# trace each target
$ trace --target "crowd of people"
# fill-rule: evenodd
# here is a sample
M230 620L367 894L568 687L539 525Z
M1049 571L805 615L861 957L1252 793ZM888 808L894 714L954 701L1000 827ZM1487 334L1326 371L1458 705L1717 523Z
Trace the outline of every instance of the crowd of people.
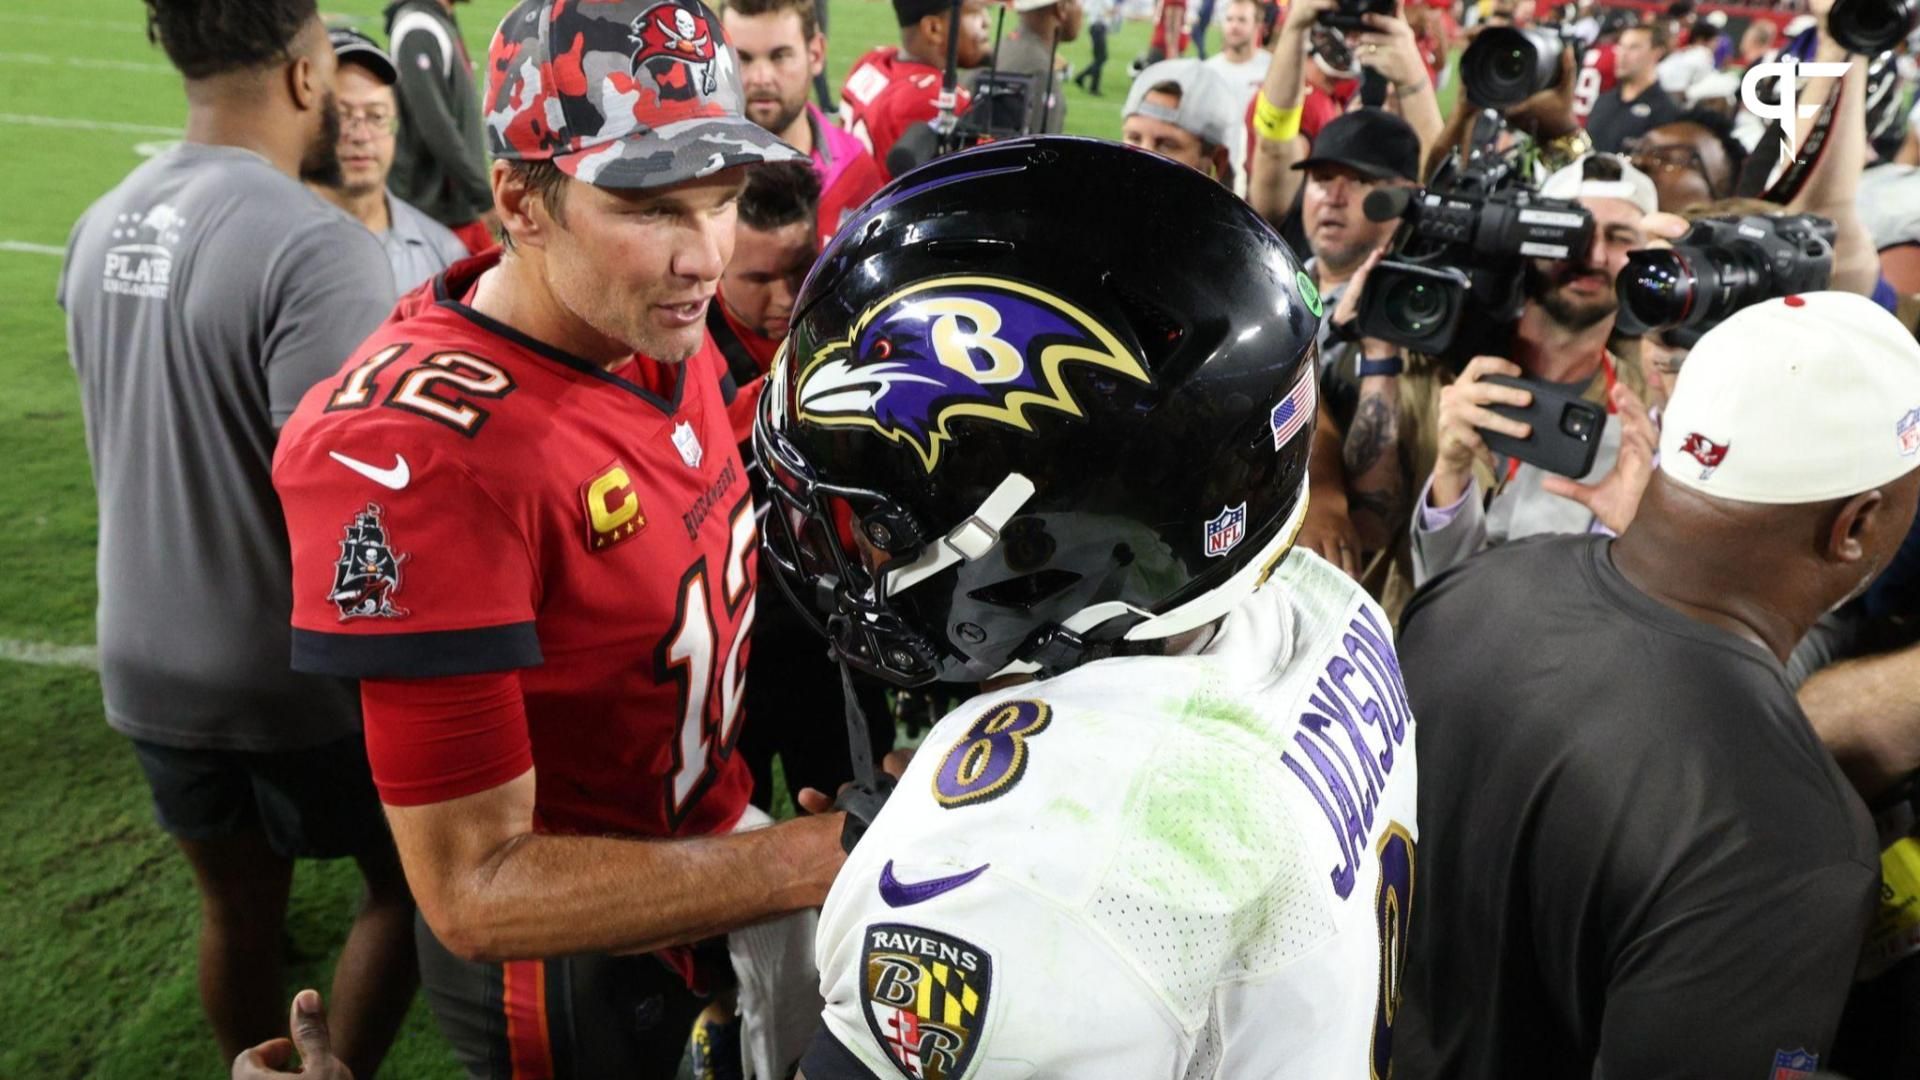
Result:
M1761 12L1492 1L1160 0L1125 94L1118 143L1065 140L1068 82L1099 96L1120 6L1093 0L1009 0L996 51L987 0L891 0L899 37L862 53L828 101L825 3L797 0L522 0L471 58L451 0L399 0L379 36L325 24L312 0L146 0L151 34L187 84L186 140L139 167L76 223L59 284L100 506L98 642L107 722L126 737L201 893L200 1003L235 1076L374 1076L416 991L471 1077L773 1077L1182 1076L1913 1076L1920 1067L1920 647L1913 620L1920 565L1920 32L1869 56L1834 35L1831 0ZM1502 316L1471 327L1469 356L1409 347L1373 316L1427 191L1497 169L1502 183L1583 224L1578 245L1516 249ZM1638 257L1698 241L1702 221L1807 223L1818 281L1781 290L1753 262L1686 263L1706 317L1648 327L1622 309L1619 284ZM286 996L278 955L295 860L354 858L366 887L328 993ZM1541 31L1558 74L1517 103L1478 101L1454 60L1496 27ZM1571 470L1522 449L1579 414L1588 457ZM776 762L801 813L773 818Z

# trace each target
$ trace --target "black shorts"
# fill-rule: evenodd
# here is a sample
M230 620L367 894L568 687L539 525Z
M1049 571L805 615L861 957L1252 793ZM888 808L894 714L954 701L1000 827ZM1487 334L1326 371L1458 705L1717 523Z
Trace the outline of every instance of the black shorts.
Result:
M180 748L135 739L132 746L152 792L156 819L163 830L181 840L210 841L234 836L256 829L263 830L273 850L288 858L339 858L377 851L391 842L367 761L363 737L358 735L294 751L262 752Z
M415 928L422 988L438 1027L471 1080L597 1080L604 1077L671 1078L677 1074L694 1021L708 1000L690 990L681 975L655 955L586 954L494 964L463 960L440 944L423 917L416 916ZM726 960L723 939L718 964Z

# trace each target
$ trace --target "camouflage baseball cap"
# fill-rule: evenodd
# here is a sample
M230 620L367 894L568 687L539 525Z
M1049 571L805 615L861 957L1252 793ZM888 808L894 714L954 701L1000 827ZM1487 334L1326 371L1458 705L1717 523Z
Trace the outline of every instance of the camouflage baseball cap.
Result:
M494 159L552 162L570 176L609 189L654 189L709 175L729 166L806 158L743 115L744 96L733 55L716 16L699 0L521 0L503 20L489 49L485 128Z

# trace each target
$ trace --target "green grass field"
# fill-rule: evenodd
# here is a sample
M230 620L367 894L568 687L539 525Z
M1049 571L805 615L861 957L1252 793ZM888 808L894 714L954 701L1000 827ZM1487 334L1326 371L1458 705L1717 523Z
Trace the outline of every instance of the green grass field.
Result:
M93 638L95 509L73 376L65 358L62 316L53 301L61 248L77 215L184 125L186 106L179 79L144 35L143 8L136 0L7 0L0 8L0 160L0 407L0 658L0 809L0 999L10 1032L0 1043L0 1079L208 1077L226 1072L198 1009L194 985L195 898L187 866L151 822L145 786L124 743L103 722L97 680L79 661ZM298 871L290 915L291 990L299 985L325 985L358 887L350 864L307 864ZM1069 129L1080 134L1116 136L1127 61L1145 46L1146 27L1134 24L1113 40L1104 98L1090 98L1069 84ZM860 52L896 37L890 8L883 0L834 0L829 73L837 82ZM393 1077L453 1077L456 1072L423 1007L417 1005L382 1075ZM507 1L479 0L458 10L477 57ZM351 0L322 7L377 31L380 0ZM1064 50L1077 66L1091 57L1085 40Z

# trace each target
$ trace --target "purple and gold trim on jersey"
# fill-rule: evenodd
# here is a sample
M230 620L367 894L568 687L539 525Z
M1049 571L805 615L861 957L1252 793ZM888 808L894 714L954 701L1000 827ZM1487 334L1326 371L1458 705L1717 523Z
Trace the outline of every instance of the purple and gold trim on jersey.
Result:
M943 757L933 779L934 798L942 807L955 808L992 800L1010 790L1024 775L1028 758L1028 740L1044 731L1051 720L1051 709L1044 703L1027 699L1003 703L975 721Z
M1390 634L1369 609L1363 608L1349 623L1342 637L1343 648L1330 658L1300 714L1292 739L1294 745L1281 758L1322 809L1342 857L1328 872L1336 894L1344 901L1353 891L1363 860L1368 856L1367 837L1373 834L1375 813L1411 732L1412 715Z

